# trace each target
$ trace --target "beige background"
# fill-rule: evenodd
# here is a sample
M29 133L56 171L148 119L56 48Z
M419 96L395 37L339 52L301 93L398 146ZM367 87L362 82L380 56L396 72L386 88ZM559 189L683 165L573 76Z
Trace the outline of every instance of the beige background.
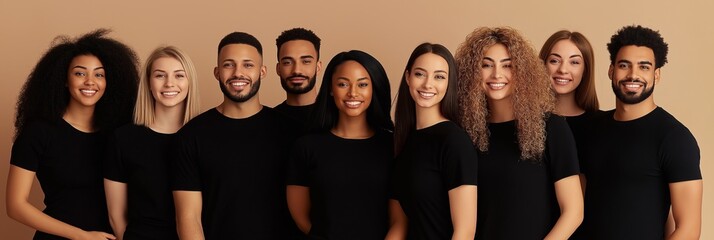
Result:
M325 65L335 53L350 49L361 49L372 54L383 63L390 77L394 94L408 56L414 47L424 41L442 43L453 51L475 27L509 25L520 30L538 49L549 35L560 29L578 30L588 37L595 49L597 87L603 110L614 108L614 96L610 89L606 73L609 61L605 45L615 31L624 25L640 24L659 30L670 45L669 64L662 69L662 80L655 91L656 103L674 115L690 129L697 139L701 150L703 176L709 182L714 173L714 164L710 161L714 144L714 112L712 92L714 85L711 78L714 37L713 16L714 2L709 0L687 1L572 1L552 0L515 3L511 1L324 1L186 1L21 1L1 0L0 5L0 71L3 85L0 89L0 155L4 161L0 165L0 205L5 205L5 185L12 141L15 104L20 88L34 65L46 50L54 37L63 34L75 36L99 27L113 28L112 36L133 47L143 61L153 48L161 44L173 44L188 52L196 64L200 79L202 106L204 110L216 105L223 99L211 73L215 63L217 42L230 31L243 31L253 34L263 43L265 60L269 73L260 90L261 103L273 107L285 98L275 73L276 49L274 40L281 31L298 26L312 29L323 39L322 60ZM4 208L0 206L0 239L30 239L33 230L8 218ZM705 187L702 239L714 239L714 206L710 205L714 190L708 182ZM36 184L30 199L42 207L42 193Z

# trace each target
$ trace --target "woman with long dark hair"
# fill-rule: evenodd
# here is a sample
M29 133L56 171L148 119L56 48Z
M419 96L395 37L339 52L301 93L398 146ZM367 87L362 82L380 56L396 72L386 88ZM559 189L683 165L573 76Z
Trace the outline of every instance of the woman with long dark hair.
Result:
M30 74L19 96L16 119L16 138L13 146L7 184L7 209L10 217L37 230L34 239L114 239L109 225L102 178L102 159L105 155L105 136L116 127L130 122L138 84L137 59L133 51L125 45L105 36L109 31L100 29L73 40L63 37L56 39L58 43L46 52ZM28 199L35 175L39 181L45 196L44 201L46 207L42 212L29 203Z
M392 165L393 124L390 118L390 89L388 77L381 64L373 56L361 51L353 50L346 52L342 52L333 57L327 66L315 105L312 124L312 133L297 140L290 156L288 171L287 199L290 212L298 227L311 239L384 239L390 232L388 239L403 233L404 225L403 219L390 219L389 213L396 203L389 200L389 177Z
M424 43L415 48L408 61L400 84L395 115L395 150L396 160L394 180L394 198L398 200L408 220L408 239L473 239L476 230L477 182L477 154L467 134L459 125L459 120L457 68L452 55L444 46L438 44Z

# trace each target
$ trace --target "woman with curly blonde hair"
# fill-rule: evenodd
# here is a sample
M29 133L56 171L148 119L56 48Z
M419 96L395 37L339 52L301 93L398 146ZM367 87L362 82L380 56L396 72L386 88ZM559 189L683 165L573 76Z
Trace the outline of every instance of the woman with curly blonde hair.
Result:
M574 140L565 119L552 113L555 102L549 75L531 45L513 28L484 28L477 29L469 35L456 52L457 66L459 70L459 99L462 112L462 124L479 151L479 189L477 239L567 239L581 223L583 216L583 199L578 176L579 168Z

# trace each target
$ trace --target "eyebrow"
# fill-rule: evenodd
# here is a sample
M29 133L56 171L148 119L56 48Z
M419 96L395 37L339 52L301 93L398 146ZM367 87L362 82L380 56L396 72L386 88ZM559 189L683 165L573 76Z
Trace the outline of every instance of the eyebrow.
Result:
M415 67L415 70L420 70L425 72L429 72L425 69L420 67ZM447 71L443 70L437 70L433 71L436 73L438 72L447 73Z
M71 69L78 68L86 70L89 68L79 65L77 66L75 66ZM101 66L94 69L95 70L103 69L103 66Z
M568 58L573 58L578 57L582 58L582 56L578 54L573 54L575 55L572 55ZM563 57L556 53L552 53L549 55L555 56L561 58Z
M359 78L355 81L360 81L369 80L369 78L367 77L361 77L363 78ZM338 77L337 80L341 80L350 81L350 79L345 77Z
M510 56L509 58L506 58L499 61L501 62L511 61L511 60ZM496 62L495 60L489 57L484 57L484 60L489 60L495 62Z

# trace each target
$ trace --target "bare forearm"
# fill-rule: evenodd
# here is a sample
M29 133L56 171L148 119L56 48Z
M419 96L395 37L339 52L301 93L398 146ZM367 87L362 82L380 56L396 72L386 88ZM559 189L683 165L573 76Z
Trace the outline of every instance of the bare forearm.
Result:
M76 239L84 233L84 230L58 220L42 212L27 202L18 203L10 204L7 209L9 217L19 222L35 229L39 231L71 239Z
M110 214L110 224L114 232L114 233L118 240L123 240L123 236L126 229L127 223L126 217L125 215L117 216L114 214Z
M202 227L201 220L196 218L182 218L184 219L179 218L177 221L178 234L181 240L203 240L205 239Z
M544 239L546 240L567 239L574 233L577 228L582 222L583 218L582 212L574 211L572 212L563 212L559 218L554 226L549 233Z

